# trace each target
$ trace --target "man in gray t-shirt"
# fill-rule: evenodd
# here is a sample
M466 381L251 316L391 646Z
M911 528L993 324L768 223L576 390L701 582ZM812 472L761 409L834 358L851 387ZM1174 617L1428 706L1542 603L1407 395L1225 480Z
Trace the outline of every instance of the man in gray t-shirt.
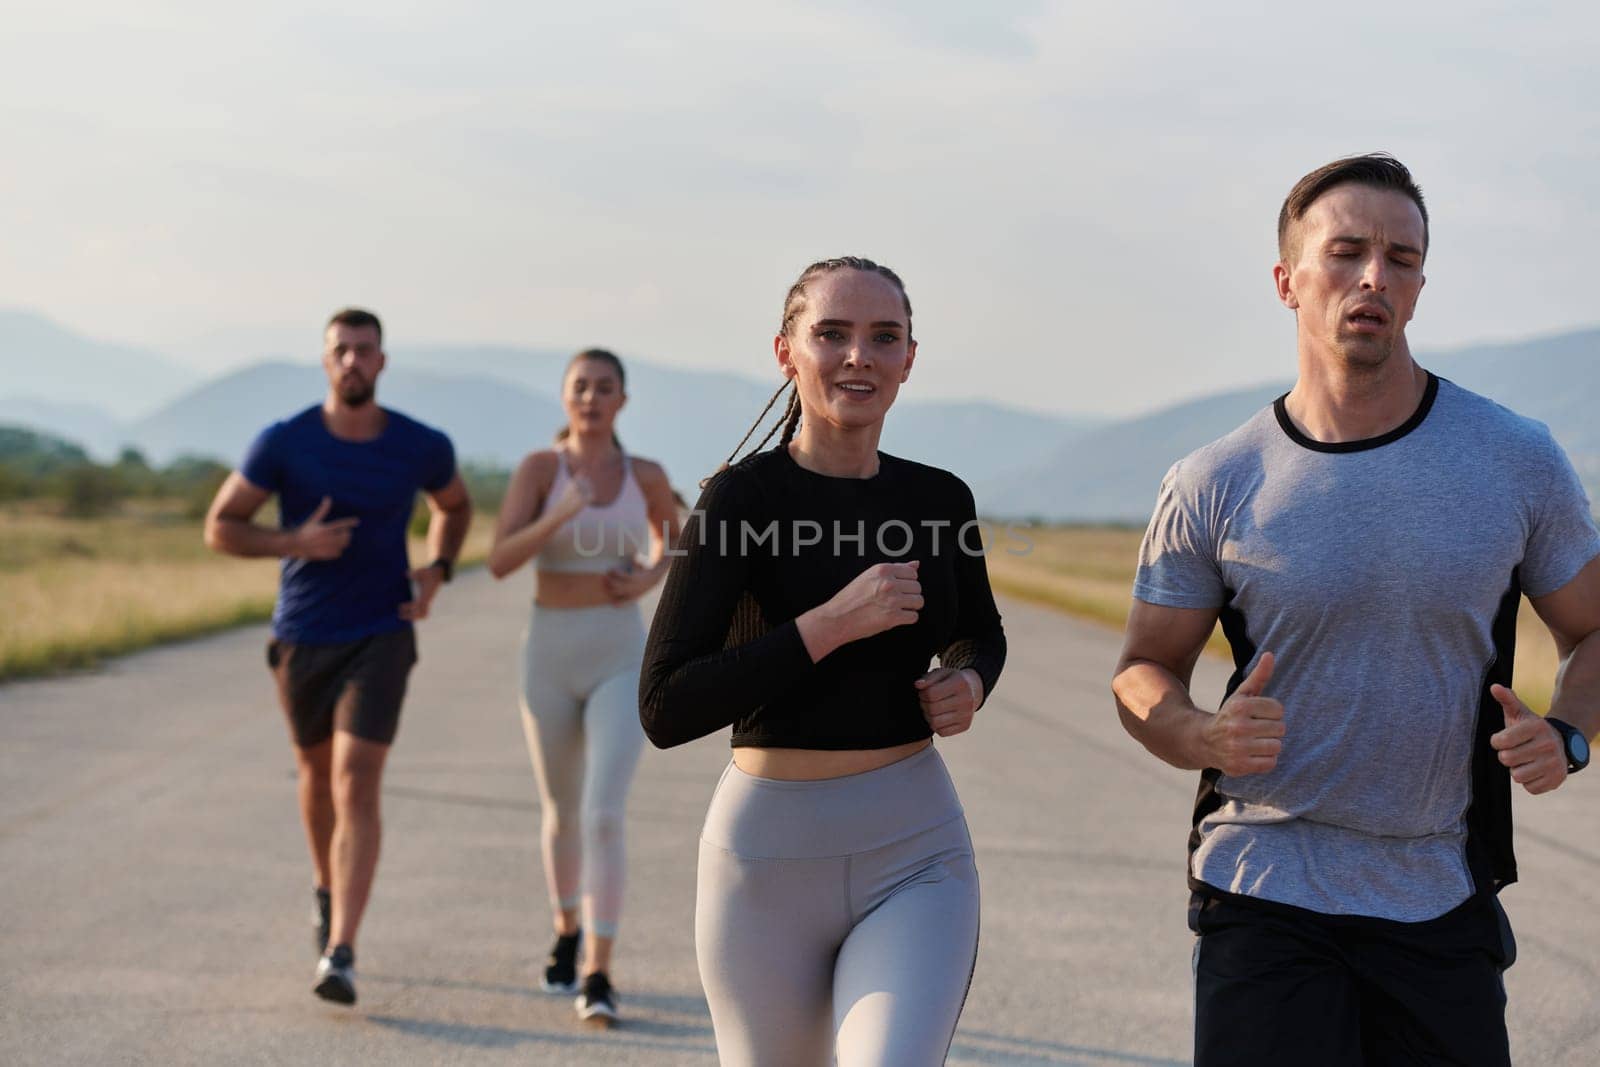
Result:
M1294 389L1232 433L1184 458L1166 474L1141 552L1126 645L1113 685L1124 725L1157 757L1203 774L1190 842L1191 924L1196 931L1196 1063L1297 1063L1430 1058L1471 1063L1508 1063L1501 974L1514 950L1494 893L1517 877L1511 843L1510 782L1545 793L1587 762L1587 740L1600 731L1600 537L1574 470L1545 427L1420 369L1403 335L1421 289L1428 234L1423 198L1403 166L1387 156L1342 159L1301 179L1280 213L1277 294L1297 315L1299 377ZM1550 628L1567 663L1547 719L1532 714L1510 689L1516 610L1524 593ZM1186 688L1196 659L1219 618L1237 663L1227 699L1215 714L1195 708Z

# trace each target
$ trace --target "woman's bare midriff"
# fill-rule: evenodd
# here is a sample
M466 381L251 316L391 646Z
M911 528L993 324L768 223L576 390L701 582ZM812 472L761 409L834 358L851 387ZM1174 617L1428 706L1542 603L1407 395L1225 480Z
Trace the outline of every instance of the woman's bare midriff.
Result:
M794 781L817 780L859 774L878 769L907 758L929 746L931 738L883 749L834 751L802 749L741 747L733 749L733 761L740 770L757 777Z
M606 590L604 574L576 572L536 571L536 584L534 600L537 605L550 608L583 608L613 603L613 599Z

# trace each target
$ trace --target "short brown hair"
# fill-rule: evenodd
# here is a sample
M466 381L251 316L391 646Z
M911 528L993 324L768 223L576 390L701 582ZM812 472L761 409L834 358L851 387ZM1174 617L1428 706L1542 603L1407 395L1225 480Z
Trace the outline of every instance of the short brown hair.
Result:
M1301 220L1312 205L1325 194L1340 185L1355 184L1397 191L1409 197L1418 207L1424 226L1423 250L1425 255L1429 241L1428 213L1421 190L1404 164L1387 153L1371 153L1340 159L1320 167L1301 178L1290 191L1281 208L1278 219L1278 241L1280 258L1287 263L1291 252L1290 232L1293 224Z
M345 325L353 328L372 327L377 332L379 343L382 343L382 326L377 316L369 311L353 307L346 307L334 313L330 318L325 326L325 331L335 325Z

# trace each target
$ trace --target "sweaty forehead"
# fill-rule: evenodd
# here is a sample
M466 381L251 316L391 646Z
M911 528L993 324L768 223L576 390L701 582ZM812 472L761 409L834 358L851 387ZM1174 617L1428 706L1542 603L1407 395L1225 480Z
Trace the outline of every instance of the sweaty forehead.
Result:
M877 273L843 268L821 276L807 283L805 318L814 321L818 319L840 319L854 321L905 321L904 301L898 289L888 279Z
M1342 236L1356 237L1382 244L1401 244L1419 248L1425 247L1425 229L1420 210L1410 197L1396 190L1353 184L1335 187L1315 201L1307 210L1298 224L1301 242L1320 243Z

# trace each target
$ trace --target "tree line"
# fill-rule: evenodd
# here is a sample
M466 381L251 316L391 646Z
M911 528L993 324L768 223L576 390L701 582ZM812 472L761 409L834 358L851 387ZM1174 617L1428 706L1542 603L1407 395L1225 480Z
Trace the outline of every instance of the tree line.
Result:
M131 500L151 500L177 504L186 517L201 518L231 468L209 457L181 456L162 466L153 465L140 450L126 446L112 463L97 462L81 447L63 439L16 426L0 425L0 503L15 501L39 501L53 504L68 518L92 518L115 513ZM479 509L497 510L509 479L509 472L495 466L464 463L461 471Z

